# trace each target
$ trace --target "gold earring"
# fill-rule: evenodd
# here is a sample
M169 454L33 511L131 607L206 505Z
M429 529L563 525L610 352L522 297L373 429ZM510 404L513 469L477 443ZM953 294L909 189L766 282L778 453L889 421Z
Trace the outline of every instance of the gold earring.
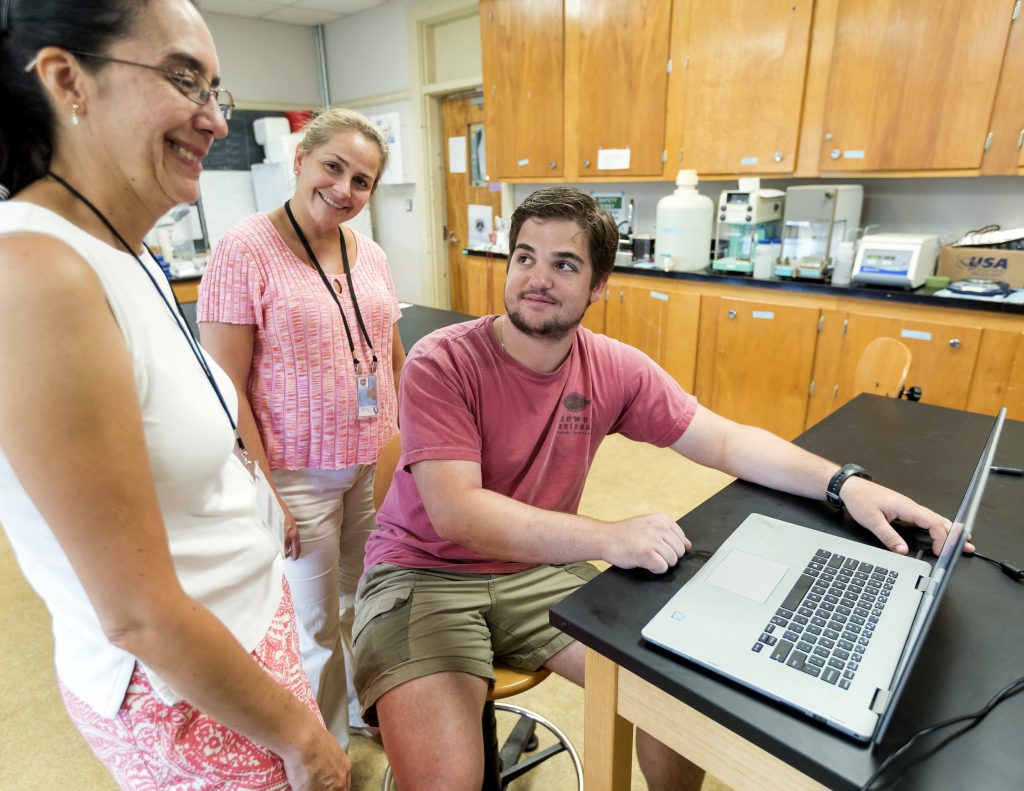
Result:
M78 114L81 106L77 103L73 103L71 106L71 123L75 126L79 126L79 116Z

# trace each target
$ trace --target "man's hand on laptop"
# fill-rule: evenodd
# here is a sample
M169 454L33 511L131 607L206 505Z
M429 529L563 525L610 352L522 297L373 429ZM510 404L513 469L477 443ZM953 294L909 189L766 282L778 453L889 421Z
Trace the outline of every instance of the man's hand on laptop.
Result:
M851 477L843 485L841 495L847 511L855 520L873 533L886 547L899 554L908 554L907 541L890 525L894 521L904 521L927 531L931 540L932 552L938 555L951 525L951 521L901 494L864 478ZM968 542L965 547L966 551L973 552L975 547Z
M608 524L606 550L602 559L620 568L641 568L660 574L673 567L692 545L681 529L668 515L655 513L635 517Z

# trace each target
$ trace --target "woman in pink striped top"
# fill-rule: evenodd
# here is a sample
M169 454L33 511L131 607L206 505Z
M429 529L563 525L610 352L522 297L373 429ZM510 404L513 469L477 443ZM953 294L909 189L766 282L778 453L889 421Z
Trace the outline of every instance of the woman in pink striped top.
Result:
M198 313L203 345L231 376L239 395L239 430L247 447L273 481L286 518L285 570L295 602L302 660L328 727L342 745L347 746L349 727L364 728L350 680L351 630L356 587L362 568L364 544L376 521L372 501L373 468L380 451L397 430L397 385L405 356L396 325L401 315L386 256L375 242L344 225L365 206L387 164L388 146L377 128L358 112L335 108L313 118L295 154L296 193L283 207L247 218L226 233L216 245L200 287Z

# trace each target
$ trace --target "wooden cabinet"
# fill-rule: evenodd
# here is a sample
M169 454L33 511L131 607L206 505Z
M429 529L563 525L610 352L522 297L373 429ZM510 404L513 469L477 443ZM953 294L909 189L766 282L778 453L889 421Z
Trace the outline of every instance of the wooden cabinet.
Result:
M839 0L837 12L819 159L821 172L908 170L972 169L980 168L1015 0Z
M1020 333L1017 340L1016 349L1009 371L1005 399L1008 415L1011 419L1024 420L1024 333Z
M942 173L948 175L1024 173L1024 24L1011 22L1017 0L635 0L481 0L481 30L490 173L494 179L526 181L670 180L681 166L709 175L774 174ZM602 151L628 152L628 167L599 167Z
M1017 328L1006 330L987 328L983 330L967 403L966 410L994 415L1002 406L1006 406L1010 419L1024 419L1024 332Z
M663 170L671 8L671 0L565 0L566 38L566 149L568 175L607 179L628 176L661 177ZM600 152L612 150L626 152L615 155Z
M713 365L709 386L696 394L709 408L730 419L762 427L790 440L804 430L815 356L819 319L819 308L727 297L704 297L702 308L706 315L702 323L701 354L713 357Z
M1012 419L1024 417L1024 335L1021 316L969 309L856 298L838 291L802 292L725 284L709 280L689 280L615 273L610 280L604 333L643 349L711 409L737 421L754 424L791 439L854 397L853 376L862 352L870 341L883 336L898 338L910 348L913 358L907 384L922 388L922 402L992 415L1005 405Z
M506 268L506 259L464 254L459 255L459 271L452 276L458 279L453 282L453 293L452 310L478 316L504 312L504 287ZM460 295L460 301L456 302L455 295Z
M489 311L490 305L490 262L487 258L471 256L465 256L466 284L466 296L465 311L470 314L476 316L486 315Z
M1019 19L1011 26L990 125L991 138L983 156L981 174L986 175L1008 175L1018 173L1020 168L1024 168L1024 19Z
M198 290L200 278L186 280L177 280L171 282L172 291L180 303L198 302Z
M564 80L562 0L481 0L480 12L482 62L489 173L491 179L562 177L564 173L563 144Z
M489 311L489 313L499 314L505 312L504 301L504 288L507 271L507 260L503 258L495 258L490 260Z
M972 377L980 346L982 330L979 326L940 323L912 318L897 318L874 316L850 311L847 317L847 326L841 354L838 384L838 406L853 397L853 374L862 353L869 342L879 337L897 338L911 350L912 360L906 384L921 387L922 402L959 409L966 409Z
M609 289L607 285L600 299L589 306L580 325L596 333L606 334L606 314L610 293Z
M672 177L678 167L693 168L704 174L761 173L791 173L795 169L812 15L812 0L676 0L673 6L672 71L669 81L668 124L667 131L668 165L665 176Z
M614 275L609 280L609 295L605 317L605 334L629 344L643 351L669 373L685 389L692 392L694 388L697 356L697 343L700 315L700 296L686 291L670 280Z

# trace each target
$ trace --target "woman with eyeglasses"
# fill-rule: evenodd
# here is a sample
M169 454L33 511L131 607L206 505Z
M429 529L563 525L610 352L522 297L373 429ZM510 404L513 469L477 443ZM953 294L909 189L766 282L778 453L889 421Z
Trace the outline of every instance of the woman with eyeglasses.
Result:
M192 340L159 268L142 243L146 233L172 206L196 200L201 163L215 140L225 136L231 95L218 87L218 62L211 36L195 6L187 0L0 0L0 181L5 199L0 205L0 517L25 575L52 613L57 676L68 713L122 788L348 789L349 759L324 727L300 664L291 598L282 574L281 514L275 511L270 487L246 453L236 430L238 406L231 380Z
M400 310L387 259L379 245L347 224L363 210L388 164L388 146L381 132L362 113L334 107L312 118L294 156L295 191L282 207L244 219L217 242L200 286L197 313L203 345L232 377L238 393L241 435L274 483L286 518L285 571L294 598L302 659L327 726L343 746L348 744L350 729L374 736L362 719L351 678L352 634L356 588L362 573L365 541L376 526L372 487L375 463L382 449L397 431L397 386L405 354L397 328Z

